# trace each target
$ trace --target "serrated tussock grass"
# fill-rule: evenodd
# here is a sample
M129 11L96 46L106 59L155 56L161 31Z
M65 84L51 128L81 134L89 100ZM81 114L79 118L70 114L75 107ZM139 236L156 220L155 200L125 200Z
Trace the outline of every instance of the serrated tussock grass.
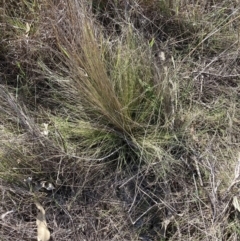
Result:
M141 144L138 140L138 134L144 135L149 126L155 125L156 133L158 130L163 139L170 139L171 134L168 133L165 113L163 107L165 103L164 94L159 91L159 86L166 91L168 90L167 82L160 78L155 81L153 59L151 56L151 49L148 43L144 43L142 38L131 25L125 26L121 41L108 40L105 44L101 32L95 30L93 26L94 22L85 16L79 14L82 5L76 6L69 6L67 22L61 21L59 26L54 25L54 30L57 37L57 44L62 55L66 59L65 64L68 64L68 71L66 74L69 78L69 88L74 88L77 96L76 100L83 109L83 118L87 118L92 119L93 125L103 126L103 133L106 129L119 138L136 147ZM77 118L81 119L81 112ZM53 19L53 24L58 20ZM171 95L166 97L171 100Z
M193 2L189 1L83 1L69 1L21 0L0 2L1 23L0 28L0 66L0 153L1 207L0 232L1 240L27 240L36 237L35 228L36 208L33 203L39 202L45 208L48 226L53 239L62 240L239 240L238 228L239 196L237 189L239 174L239 121L240 117L239 98L239 29L239 7L236 1ZM55 189L47 190L47 184L53 185Z

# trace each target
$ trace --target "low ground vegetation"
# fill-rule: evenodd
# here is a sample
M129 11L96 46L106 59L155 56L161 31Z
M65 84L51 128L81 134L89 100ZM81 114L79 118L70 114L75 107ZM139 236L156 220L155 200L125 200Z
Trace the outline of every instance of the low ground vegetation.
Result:
M161 241L166 240L240 240L239 227L240 198L238 188L240 177L240 42L239 38L240 20L240 6L238 0L195 1L145 0L111 1L104 0L96 1L74 0L70 1L38 0L9 0L0 2L0 167L1 195L0 240L36 240L37 234L36 218L37 210L35 203L39 203L44 212L52 240L122 241L127 240Z

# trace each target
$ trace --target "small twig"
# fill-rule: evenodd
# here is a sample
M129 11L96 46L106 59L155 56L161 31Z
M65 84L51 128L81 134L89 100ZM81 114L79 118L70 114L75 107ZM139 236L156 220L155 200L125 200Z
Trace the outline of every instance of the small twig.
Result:
M144 212L134 221L132 219L130 215L129 215L132 225L136 224L141 218L149 212L152 208L156 206L156 204L154 204L154 205L150 207Z
M14 210L10 210L12 211L8 211L4 213L1 215L1 219L4 220L6 216L14 212Z
M198 161L197 161L195 156L192 158L194 159L197 171L200 182L200 186L203 187L203 183L200 171L198 163Z
M196 78L200 75L202 74L216 76L216 77L227 78L232 78L239 77L240 75L240 74L230 75L221 75L213 73L202 71L200 71L196 77L194 78Z

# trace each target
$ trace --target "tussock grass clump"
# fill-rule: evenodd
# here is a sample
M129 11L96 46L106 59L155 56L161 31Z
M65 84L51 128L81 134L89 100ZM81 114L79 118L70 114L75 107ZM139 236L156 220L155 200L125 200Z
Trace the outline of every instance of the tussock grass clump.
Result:
M194 3L186 1L87 1L28 1L11 1L0 4L1 15L0 38L2 45L0 59L1 70L0 101L0 172L2 200L1 204L0 235L2 240L23 240L36 238L35 220L38 214L34 203L39 203L44 209L49 230L53 239L60 240L238 240L238 214L239 210L237 186L239 177L239 121L240 116L239 99L239 70L238 37L239 7L229 0L212 3Z

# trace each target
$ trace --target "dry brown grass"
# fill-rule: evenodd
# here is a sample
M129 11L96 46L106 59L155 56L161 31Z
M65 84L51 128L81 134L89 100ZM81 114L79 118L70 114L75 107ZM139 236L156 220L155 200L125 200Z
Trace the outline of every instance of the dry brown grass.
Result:
M156 1L92 1L71 1L19 0L0 3L0 150L0 177L1 183L0 240L36 240L37 234L36 220L37 210L34 204L38 200L46 211L46 218L52 240L140 240L149 241L172 240L239 240L239 196L238 189L240 170L240 157L239 48L239 1ZM49 190L41 186L42 180L53 184L55 189ZM161 58L165 52L166 60Z

